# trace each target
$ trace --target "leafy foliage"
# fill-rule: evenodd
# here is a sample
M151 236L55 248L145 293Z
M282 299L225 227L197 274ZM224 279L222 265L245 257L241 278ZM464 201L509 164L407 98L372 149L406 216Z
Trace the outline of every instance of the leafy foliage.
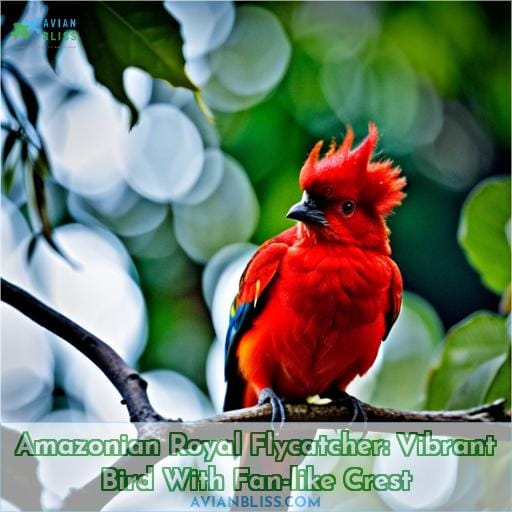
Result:
M446 339L439 366L432 373L429 387L428 406L435 408L445 408L455 409L473 406L499 398L506 398L510 407L510 371L511 366L510 345L505 318L487 313L476 313L466 319L450 331ZM482 182L471 192L462 209L458 237L469 261L480 274L482 280L486 286L496 293L505 292L505 303L510 290L510 242L507 236L507 231L510 227L510 178L494 178Z
M32 88L16 67L7 60L2 60L1 68L15 78L25 107L25 114L28 121L33 128L36 128L39 115L39 105L35 94ZM6 92L4 85L2 84L2 93L6 102L7 109L12 117L22 126L24 125L23 118L23 114L18 111L10 97Z
M383 346L383 362L374 378L375 382L373 391L367 398L370 403L381 406L414 409L420 409L424 407L425 392L428 372L436 350L443 337L443 330L441 322L436 312L429 303L418 296L410 293L405 293L400 317ZM401 379L396 379L399 374Z
M48 214L45 184L44 180L51 174L44 142L37 129L39 114L39 102L32 87L18 69L8 61L2 58L1 69L14 79L23 103L24 111L20 111L2 81L1 86L2 97L13 122L17 126L1 125L7 133L3 149L2 166L7 168L2 177L3 184L8 191L13 184L18 167L16 163L6 165L9 158L13 152L17 141L20 146L19 156L22 168L26 171L27 190L29 199L28 204L35 236L30 246L28 255L29 260L36 244L38 235L42 235L52 248L64 256L52 237L52 230Z
M510 370L510 346L505 319L497 315L486 312L479 312L472 315L450 330L445 340L439 364L431 375L428 392L427 407L434 409L456 409L480 405L487 398L507 397L510 401L510 385L506 375Z
M62 17L74 17L79 20L81 40L88 59L94 67L96 80L106 86L117 99L129 107L131 114L131 126L137 122L138 112L123 88L123 71L130 66L136 66L148 72L155 78L163 79L175 86L185 87L197 91L196 87L189 79L184 70L184 61L181 48L182 43L177 22L167 13L160 2L53 2L49 3L49 16ZM48 47L48 55L50 62L54 65L57 49Z
M478 185L472 192L463 206L458 236L460 243L465 251L469 261L481 275L482 280L486 286L496 293L502 293L510 283L510 246L506 236L507 223L510 219L511 183L509 178L499 178L485 181Z

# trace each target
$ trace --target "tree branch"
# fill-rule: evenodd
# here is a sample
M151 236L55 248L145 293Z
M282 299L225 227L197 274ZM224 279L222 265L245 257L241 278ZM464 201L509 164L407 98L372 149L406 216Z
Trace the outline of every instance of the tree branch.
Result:
M165 419L155 411L148 398L146 390L147 384L134 369L128 366L120 356L107 344L74 322L43 303L32 295L6 280L1 279L1 300L10 305L35 322L68 342L87 357L105 374L120 393L129 412L131 421L137 424L139 438L159 438L165 443L169 424L157 423L172 421ZM504 410L505 400L498 400L493 403L461 411L404 411L375 407L365 403L360 403L370 423L360 428L364 430L377 430L370 425L375 422L379 423L378 432L390 431L385 422L437 422L441 423L464 422L510 422L511 418ZM350 422L353 412L343 405L331 403L322 405L300 403L286 405L287 420L291 422ZM267 404L228 412L186 424L177 423L175 427L190 431L206 427L212 423L251 422L269 422L271 418L271 406ZM71 491L63 504L64 509L83 510L100 509L115 496L117 492L108 493L99 491L99 475L80 489ZM131 457L122 457L114 467L134 469L140 472L141 460ZM164 456L155 457L154 464ZM352 425L353 430L358 430L358 425ZM508 438L508 428L503 435Z
M153 408L150 403L146 392L147 384L134 369L127 365L121 357L110 346L82 327L43 303L32 295L2 278L1 283L1 300L12 306L35 322L69 343L82 353L96 365L109 379L122 396L123 402L127 407L132 422L145 422L166 421Z
M168 421L158 414L149 401L146 391L147 384L134 369L128 366L118 354L107 344L71 320L49 307L27 292L2 278L1 283L2 301L12 306L37 323L68 342L92 361L109 379L120 393L129 412L131 422L138 423ZM511 418L504 410L505 400L498 400L493 403L462 411L404 411L375 407L368 404L360 403L370 422L510 422ZM299 422L330 422L351 421L352 411L342 405L332 403L325 405L304 404L286 404L287 420ZM236 411L231 411L195 422L195 424L230 422L256 421L263 422L271 420L271 405L262 405Z
M510 422L512 418L504 412L505 399L499 399L492 403L465 410L453 411L406 411L384 408L379 408L363 402L359 402L367 416L369 422L498 422ZM323 405L299 403L297 404L285 404L287 422L329 422L350 421L354 412L342 405L331 403ZM209 423L252 422L271 422L272 410L269 404L244 409L226 412L209 418L203 419L192 423Z

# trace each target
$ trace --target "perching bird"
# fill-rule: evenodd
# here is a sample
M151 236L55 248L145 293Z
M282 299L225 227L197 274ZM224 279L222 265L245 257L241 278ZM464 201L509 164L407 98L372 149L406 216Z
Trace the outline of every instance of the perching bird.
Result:
M386 217L402 202L406 180L389 160L372 162L371 158L377 141L377 129L371 122L368 135L358 147L351 150L354 135L350 127L339 148L333 143L323 158L319 158L322 140L315 145L300 172L300 185L303 191L302 200L289 210L287 217L299 221L296 225L263 244L251 259L241 278L238 293L232 305L226 341L225 377L227 382L224 411L270 402L274 419L284 420L283 400L295 401L318 395L349 402L358 413L358 401L346 394L345 389L356 376L365 374L375 360L381 341L385 339L398 315L401 306L402 280L398 265L392 260Z

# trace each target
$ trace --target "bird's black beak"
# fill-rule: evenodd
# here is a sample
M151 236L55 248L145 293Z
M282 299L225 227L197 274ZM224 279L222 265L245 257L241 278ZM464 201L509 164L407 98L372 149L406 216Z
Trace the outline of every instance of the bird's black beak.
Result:
M306 223L315 224L326 225L327 221L324 213L312 197L305 191L302 198L302 201L292 206L285 217Z

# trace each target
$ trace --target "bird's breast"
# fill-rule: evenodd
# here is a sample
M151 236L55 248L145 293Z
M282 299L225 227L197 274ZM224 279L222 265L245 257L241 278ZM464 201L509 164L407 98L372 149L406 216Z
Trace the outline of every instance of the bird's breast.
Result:
M351 326L360 319L362 323L369 320L374 316L378 307L372 309L372 303L382 307L381 298L388 300L385 296L390 283L390 272L387 256L363 250L358 248L342 247L327 248L318 246L308 249L292 248L283 260L277 293L280 297L281 302L301 316L313 317L322 322L340 323L349 315Z
M356 362L365 358L369 351L374 357L384 331L384 312L387 307L387 293L390 273L380 255L365 255L359 250L310 250L305 253L292 249L282 263L279 277L272 291L272 297L267 306L272 323L265 328L271 328L272 349L278 361L280 385L284 394L297 391L303 394L318 394L346 371L357 372L358 368Z

